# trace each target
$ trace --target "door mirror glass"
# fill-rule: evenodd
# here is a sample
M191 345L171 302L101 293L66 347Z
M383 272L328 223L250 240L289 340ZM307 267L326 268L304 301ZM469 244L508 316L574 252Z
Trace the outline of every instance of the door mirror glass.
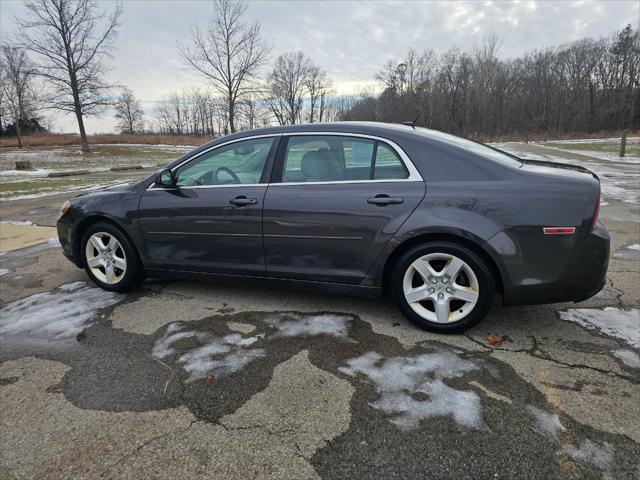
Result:
M165 169L157 174L156 179L156 185L163 187L171 187L175 186L175 179L173 174L170 169Z

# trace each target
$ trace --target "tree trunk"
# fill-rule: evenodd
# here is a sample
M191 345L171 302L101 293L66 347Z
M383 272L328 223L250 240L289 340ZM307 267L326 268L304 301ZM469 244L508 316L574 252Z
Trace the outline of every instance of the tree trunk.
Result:
M18 145L19 148L22 148L23 146L21 135L21 127L20 122L21 124L21 119L18 119L15 124L16 124L16 130Z
M230 133L234 133L236 132L234 120L235 120L235 103L230 97L228 100L229 104L228 115L229 113L229 118L228 120Z
M81 143L81 147L83 152L89 152L89 147L87 137L84 125L82 113L76 107L76 116L78 123L80 134Z

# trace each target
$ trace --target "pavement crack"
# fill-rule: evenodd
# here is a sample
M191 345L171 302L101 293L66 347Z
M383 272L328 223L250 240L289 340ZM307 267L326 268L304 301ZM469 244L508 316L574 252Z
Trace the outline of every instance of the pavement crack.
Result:
M114 468L120 465L129 459L136 456L144 448L148 445L169 436L174 436L183 434L190 430L194 423L198 422L198 419L193 419L186 427L160 434L150 438L135 447L133 451L123 455L110 465L108 466L101 472L100 477L103 477Z

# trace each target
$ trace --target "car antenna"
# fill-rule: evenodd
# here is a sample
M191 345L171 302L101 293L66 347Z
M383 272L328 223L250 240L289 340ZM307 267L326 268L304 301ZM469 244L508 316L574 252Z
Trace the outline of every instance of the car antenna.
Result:
M415 125L420 115L421 114L418 114L413 121L408 121L402 122L402 125L410 126L411 127L415 130Z

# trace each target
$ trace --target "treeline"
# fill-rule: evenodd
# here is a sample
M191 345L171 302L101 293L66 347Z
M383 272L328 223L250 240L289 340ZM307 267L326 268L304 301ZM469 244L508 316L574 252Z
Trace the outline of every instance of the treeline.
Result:
M606 39L584 39L554 48L533 51L513 60L498 58L498 37L485 40L480 46L468 51L452 49L443 53L410 50L403 59L389 59L375 77L385 86L381 94L337 95L327 73L302 52L286 52L273 59L271 45L263 38L259 23L246 20L247 4L245 0L214 0L212 15L204 25L193 25L176 52L185 65L203 78L200 87L170 93L145 112L132 90L109 81L109 66L122 12L121 2L110 12L102 10L97 2L82 0L24 0L24 14L16 19L16 34L4 41L0 49L0 134L15 134L21 146L21 136L41 129L38 119L41 111L56 110L76 117L83 150L89 150L84 124L85 118L114 110L119 131L130 134L156 132L174 135L217 135L269 125L342 120L410 121L417 117L417 124L469 137L491 138L506 134L551 134L640 128L640 35L629 26Z
M496 37L487 39L479 46L469 51L453 49L441 54L429 50L419 53L411 49L402 60L390 59L375 77L386 86L380 96L362 95L346 115L344 120L370 120L390 122L412 121L416 118L419 125L469 137L490 138L516 132L526 138L533 133L556 135L571 132L594 132L640 127L640 35L630 25L611 37L597 40L587 38L556 47L532 51L519 58L504 60L497 57L499 41Z

